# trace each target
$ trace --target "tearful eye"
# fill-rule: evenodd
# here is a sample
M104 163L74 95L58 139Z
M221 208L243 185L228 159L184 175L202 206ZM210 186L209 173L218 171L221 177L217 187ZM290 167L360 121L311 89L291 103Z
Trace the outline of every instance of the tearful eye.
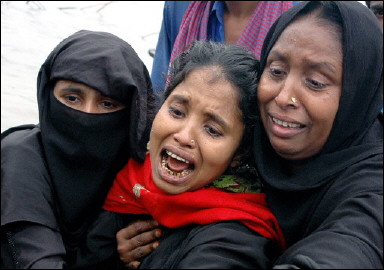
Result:
M212 127L208 126L206 126L205 129L210 136L214 137L218 137L222 135L219 131Z
M307 79L307 83L310 85L308 86L316 90L320 90L326 87L328 85L319 82L315 80L309 79Z
M277 75L282 75L283 73L283 71L277 69L271 68L270 71L272 74Z
M176 118L180 118L184 116L184 113L181 111L175 108L171 108L173 107L169 108L169 112L172 116Z

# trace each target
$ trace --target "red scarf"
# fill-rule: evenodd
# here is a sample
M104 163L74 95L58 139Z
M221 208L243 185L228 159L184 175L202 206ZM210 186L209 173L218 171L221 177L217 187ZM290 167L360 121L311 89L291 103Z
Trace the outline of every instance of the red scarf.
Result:
M148 154L145 162L142 164L130 159L126 166L119 172L109 192L103 207L105 210L122 213L141 214L149 214L162 225L171 228L177 228L191 223L206 224L223 221L234 220L240 221L248 227L262 235L277 242L284 251L285 247L285 241L280 227L276 219L267 206L265 199L265 194L257 193L236 193L226 192L216 188L204 188L191 192L186 192L175 195L168 194L159 189L154 183L152 179L151 162Z

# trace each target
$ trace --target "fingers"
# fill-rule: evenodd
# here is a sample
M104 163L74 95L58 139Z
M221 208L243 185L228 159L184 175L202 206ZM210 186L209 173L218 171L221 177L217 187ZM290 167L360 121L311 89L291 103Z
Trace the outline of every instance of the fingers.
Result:
M116 234L117 242L117 249L121 260L125 263L127 267L137 268L140 263L137 260L151 253L154 249L158 247L159 243L157 239L161 237L162 233L161 229L157 228L158 224L155 220L146 220L144 221L137 221L129 225L121 230Z
M141 233L155 228L159 226L159 225L155 220L151 219L152 220L139 220L132 223L127 226L119 231L117 236L118 240L121 239L130 239L135 236Z
M140 267L140 262L138 261L135 261L131 262L125 265L127 267L131 269L138 269L139 265Z
M136 266L135 260L136 261L150 254L153 250L159 246L159 242L157 241L155 242L133 248L129 247L130 244L127 244L127 246L118 246L118 252L120 256L120 260L127 264L133 264L133 262Z

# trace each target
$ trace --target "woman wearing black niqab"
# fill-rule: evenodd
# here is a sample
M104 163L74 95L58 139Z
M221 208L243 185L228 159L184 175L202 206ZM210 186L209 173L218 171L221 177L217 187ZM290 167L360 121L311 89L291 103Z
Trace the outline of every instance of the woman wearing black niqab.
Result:
M108 33L82 30L63 40L51 53L39 71L37 85L38 91L39 125L28 125L12 128L2 134L1 153L2 164L1 193L1 217L2 235L1 268L60 268L72 265L76 248L84 238L88 227L97 214L116 174L127 161L131 157L140 162L144 161L151 120L148 113L148 104L152 91L150 79L147 69L131 46L120 38ZM57 80L65 80L83 84L98 91L104 96L111 98L125 105L124 109L109 113L86 113L69 107L57 100L52 91Z
M266 37L261 56L262 74L258 91L259 105L264 125L260 122L256 128L254 147L257 168L265 184L268 203L281 225L289 247L275 263L275 268L329 268L382 269L383 255L383 144L382 101L381 95L383 84L383 36L372 13L366 7L355 1L334 1L330 2L308 1L296 5L281 16ZM268 94L263 89L263 76L272 76L276 83L290 76L293 66L288 60L289 55L281 53L285 48L280 41L295 22L297 35L298 20L304 21L302 28L311 21L320 22L317 26L330 29L330 33L339 28L341 38L335 38L341 46L342 67L341 90L338 106L330 132L324 144L317 153L299 160L278 154L276 150L289 141L292 133L284 133L289 125L293 128L301 128L305 125L299 125L291 120L303 116L294 112L300 110L300 106L311 106L303 100L319 96L326 98L321 91L335 82L325 79L325 84L321 84L328 75L306 71L303 83L299 80L290 80L294 86L285 92L286 96L277 96L268 104L276 104L280 107L263 119L263 110L277 105L265 105L262 95ZM317 91L298 92L308 86L317 87ZM302 53L306 48L298 46L294 53ZM265 83L265 90L271 91L272 83ZM275 45L281 50L280 54L273 52ZM296 39L290 36L290 42L296 42ZM284 140L279 139L277 144L277 136L283 136ZM283 108L283 101L288 103ZM295 129L292 134L299 133ZM275 120L281 116L282 120Z

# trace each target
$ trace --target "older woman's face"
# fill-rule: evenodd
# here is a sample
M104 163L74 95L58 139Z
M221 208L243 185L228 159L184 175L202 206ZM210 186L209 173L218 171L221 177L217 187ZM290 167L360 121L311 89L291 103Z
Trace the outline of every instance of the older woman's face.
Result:
M312 18L305 17L298 20L286 28L277 41L269 54L266 66L261 77L258 92L258 99L262 121L272 146L281 157L292 160L307 158L317 154L323 147L331 131L339 105L342 85L342 46L329 24L320 24Z

